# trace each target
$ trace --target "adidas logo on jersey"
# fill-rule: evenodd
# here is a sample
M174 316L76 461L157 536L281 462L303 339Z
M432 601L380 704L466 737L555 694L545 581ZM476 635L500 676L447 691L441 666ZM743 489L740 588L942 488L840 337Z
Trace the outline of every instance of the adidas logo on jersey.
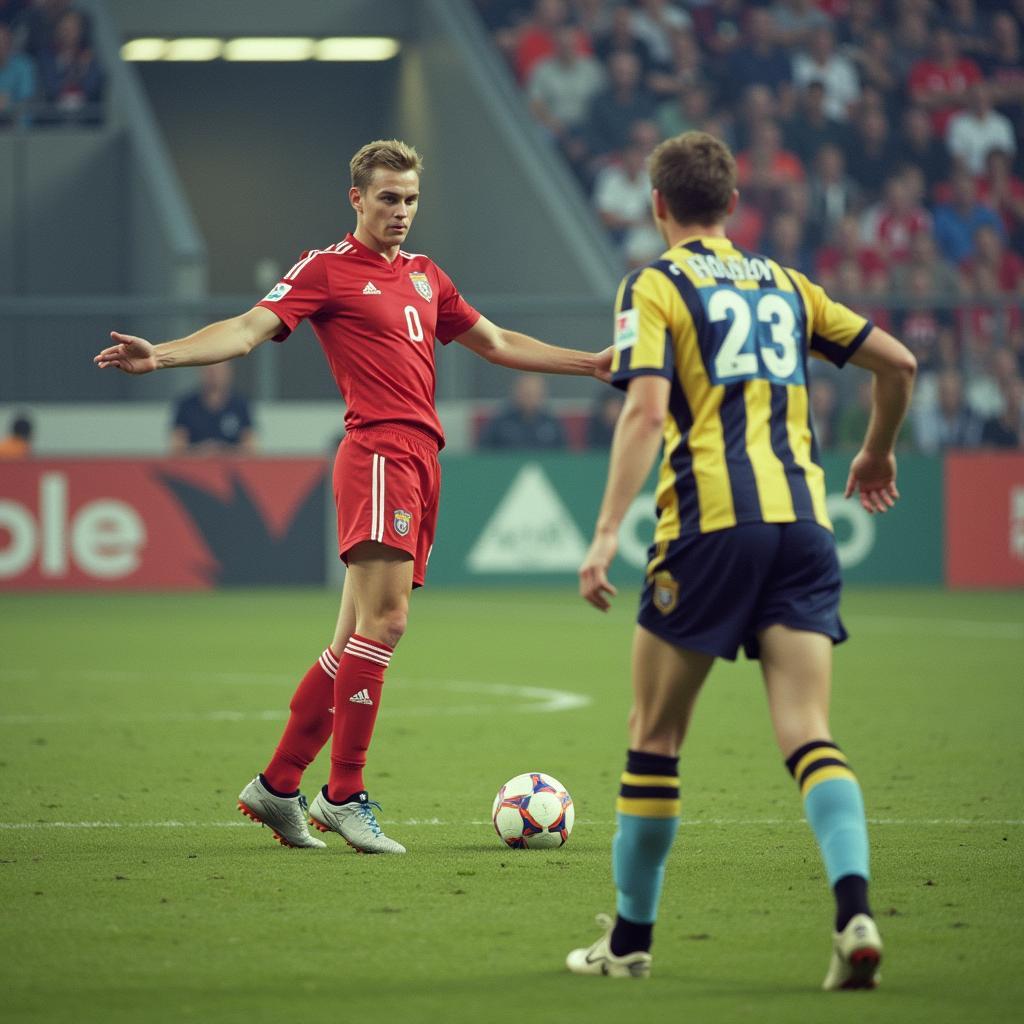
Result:
M353 695L349 698L350 702L355 703L372 706L374 702L372 700L369 695L368 690L364 688Z
M368 295L378 295L383 293L372 283L368 281L361 294Z

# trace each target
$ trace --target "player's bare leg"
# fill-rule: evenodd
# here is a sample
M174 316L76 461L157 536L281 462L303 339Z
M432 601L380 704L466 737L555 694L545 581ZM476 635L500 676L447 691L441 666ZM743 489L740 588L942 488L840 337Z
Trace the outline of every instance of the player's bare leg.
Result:
M330 780L310 806L310 822L322 831L335 831L358 851L380 853L405 853L405 847L384 835L373 813L374 802L370 801L363 780L363 770L381 699L385 671L395 647L405 631L413 576L413 560L407 552L374 542L363 542L349 550L345 593L350 595L354 629L349 629L349 613L343 600L334 641L341 649L334 690L334 715Z
M624 977L647 977L651 964L650 948L664 874L664 866L676 833L679 818L678 755L701 688L713 664L712 656L675 647L640 626L636 628L633 650L633 678L634 700L630 715L630 747L617 805L618 828L613 841L613 870L617 891L617 915L614 922L602 916L600 923L608 929L591 947L574 950L567 956L567 968L576 973Z
M832 640L821 634L774 625L759 633L762 668L774 730L788 767L800 787L807 817L819 844L837 903L832 959L823 985L826 990L876 987L883 945L868 905L869 849L861 790L845 756L832 741L829 725L832 655Z

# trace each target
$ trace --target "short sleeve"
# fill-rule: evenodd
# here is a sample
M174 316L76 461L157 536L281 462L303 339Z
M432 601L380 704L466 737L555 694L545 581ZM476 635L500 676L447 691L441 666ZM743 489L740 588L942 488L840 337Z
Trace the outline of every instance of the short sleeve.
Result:
M438 310L436 328L436 336L444 345L467 331L478 321L481 315L477 310L464 300L447 274L435 265L438 281Z
M674 375L674 359L668 290L671 286L660 272L651 268L643 268L626 277L620 286L616 302L613 358L611 371L613 385L625 391L631 378L644 375L656 375L671 380Z
M820 286L812 283L803 275L795 271L789 270L807 307L807 313L810 353L817 358L826 360L838 367L843 367L858 349L873 328L874 324L842 304L831 299Z
M312 250L303 254L300 259L257 305L268 309L282 321L283 328L273 336L273 341L284 341L301 321L316 314L325 305L329 298L325 260L316 258L320 255L320 250Z

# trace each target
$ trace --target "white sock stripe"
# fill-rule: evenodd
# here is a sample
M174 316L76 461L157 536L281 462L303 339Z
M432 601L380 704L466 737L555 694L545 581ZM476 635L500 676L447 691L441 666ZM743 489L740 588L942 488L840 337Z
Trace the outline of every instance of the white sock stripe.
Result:
M355 647L371 653L375 653L390 660L393 651L383 646L362 640L354 636L348 640L347 645Z
M391 659L360 650L346 647L346 654L376 663L384 667L388 667Z
M325 672L332 677L337 673L338 661L329 647L322 654L319 659L319 663Z

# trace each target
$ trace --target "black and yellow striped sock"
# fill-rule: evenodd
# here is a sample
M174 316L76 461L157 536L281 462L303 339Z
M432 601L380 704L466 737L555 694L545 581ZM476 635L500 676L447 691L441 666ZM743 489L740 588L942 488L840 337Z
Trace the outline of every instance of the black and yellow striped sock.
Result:
M799 785L808 821L818 842L837 904L836 928L839 932L856 913L870 913L867 897L869 873L869 849L863 801L858 781L842 751L830 740L815 740L801 746L786 759L786 766Z
M649 949L663 881L665 863L677 830L680 805L679 796L678 759L630 750L628 754L626 769L622 774L617 809L618 828L613 843L613 869L617 890L617 919L610 938L612 952L617 955Z

